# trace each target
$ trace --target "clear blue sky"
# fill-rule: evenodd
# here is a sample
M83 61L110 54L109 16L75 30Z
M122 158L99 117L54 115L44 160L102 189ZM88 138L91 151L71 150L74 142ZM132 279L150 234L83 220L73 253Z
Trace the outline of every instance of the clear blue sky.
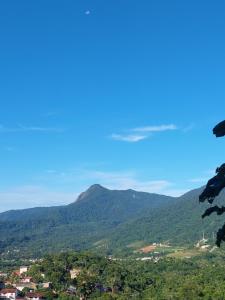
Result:
M74 201L77 194L92 184L99 183L110 188L125 189L129 188L165 194L178 195L188 190L203 185L217 166L224 162L225 139L216 139L211 133L212 126L225 118L225 1L193 0L186 1L162 0L125 0L121 1L109 0L69 0L65 1L51 0L26 1L10 0L0 2L0 80L1 84L0 95L0 191L1 211L14 208L30 207L40 205L55 205Z

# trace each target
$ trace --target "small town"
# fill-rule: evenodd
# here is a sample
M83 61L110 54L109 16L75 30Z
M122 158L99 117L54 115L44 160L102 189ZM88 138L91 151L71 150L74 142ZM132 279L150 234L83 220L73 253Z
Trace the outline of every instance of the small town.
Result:
M24 261L29 263L7 272L0 271L0 299L7 300L35 300L61 298L63 293L63 298L86 299L82 293L78 292L78 282L84 274L85 265L79 264L75 267L66 267L66 273L64 273L64 278L58 273L55 278L60 282L60 288L56 288L56 286L53 282L49 281L49 275L42 271L41 264L46 260L42 259L30 259ZM188 249L182 248L172 245L167 241L163 243L156 243L156 242L133 251L133 256L120 258L112 256L105 257L104 259L107 263L111 262L117 264L139 261L145 264L156 264L169 258L176 258L189 259L192 257L202 255L213 252L216 247L212 247L203 233L202 238L193 245L195 247ZM97 282L91 284L91 289L102 293L111 294L114 288ZM86 284L86 277L93 276L92 271L87 270L82 284ZM59 267L59 263L56 259L54 270L57 272ZM88 256L84 256L88 262ZM80 253L77 257L83 256ZM75 258L75 261L80 259Z
M35 274L35 276L31 276L32 271L32 267L41 263L42 263L43 259L30 259L30 265L25 266L21 266L17 269L10 272L0 272L0 299L5 300L35 300L48 299L59 298L59 290L55 289L53 283L46 280L46 273ZM71 298L75 297L79 295L80 297L75 299L86 299L78 293L76 285L71 284L62 291L65 296ZM70 278L67 278L68 282L76 282L77 277L82 273L83 269L78 267L67 270ZM132 261L150 261L153 263L157 263L160 259L159 252L155 252L155 256L144 256L132 259ZM108 286L106 287L99 283L95 283L94 289L99 291L102 293L112 293L112 288ZM125 262L129 259L123 258L116 258L109 256L106 261L115 263ZM140 253L148 254L152 251L146 251L140 248ZM145 247L152 250L156 248L156 243L152 246ZM65 280L65 277L60 280Z
M52 283L43 281L44 282L40 283L35 282L32 277L27 275L29 267L27 266L21 266L19 269L14 271L10 274L4 273L0 273L0 279L1 277L0 286L0 299L7 299L16 300L16 299L20 300L24 299L29 300L34 300L45 299L44 293L40 291L37 292L37 289L48 290L51 288L51 284ZM42 275L44 280L45 275L43 274Z

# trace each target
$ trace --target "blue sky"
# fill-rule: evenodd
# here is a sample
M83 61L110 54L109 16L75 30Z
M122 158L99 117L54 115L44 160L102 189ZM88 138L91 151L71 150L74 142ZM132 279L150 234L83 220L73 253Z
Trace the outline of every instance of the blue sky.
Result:
M225 1L191 0L187 1L147 0L140 1L128 0L119 1L111 0L74 1L42 0L36 1L10 0L0 2L0 83L0 154L1 158L0 179L0 211L34 206L66 204L75 200L77 195L91 184L99 183L109 188L122 189L132 188L138 190L174 195L179 195L190 189L203 185L218 165L224 162L225 139L216 139L211 133L212 127L225 118Z

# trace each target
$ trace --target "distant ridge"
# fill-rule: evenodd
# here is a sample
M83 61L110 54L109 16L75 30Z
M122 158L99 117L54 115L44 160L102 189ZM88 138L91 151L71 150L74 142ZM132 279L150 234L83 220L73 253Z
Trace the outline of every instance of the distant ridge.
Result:
M140 240L147 243L157 241L169 240L181 244L193 243L199 236L203 227L203 222L201 216L204 206L198 204L198 195L200 194L201 188L189 192L180 197L173 197L130 190L110 190L98 184L94 184L84 192L79 195L76 201L68 205L55 207L41 208L36 208L10 211L0 214L0 250L5 251L9 249L19 248L27 251L31 251L44 253L47 251L58 251L68 249L80 249L95 248L101 240L107 240L108 250L113 251L122 248L126 248L128 244ZM204 219L204 226L206 233L211 232L218 227L218 221L216 216L209 221Z

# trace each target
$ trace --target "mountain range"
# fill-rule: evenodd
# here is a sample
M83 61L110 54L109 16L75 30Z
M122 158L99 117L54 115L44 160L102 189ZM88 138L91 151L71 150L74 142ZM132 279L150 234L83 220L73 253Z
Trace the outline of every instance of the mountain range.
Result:
M188 245L192 244L199 239L203 231L211 238L212 234L223 224L223 217L213 216L202 220L201 215L208 204L199 204L198 197L201 192L202 188L191 191L180 197L174 197L131 190L110 190L100 185L96 184L91 186L88 190L80 194L76 201L68 205L53 207L45 207L8 211L0 214L0 251L5 252L9 250L28 252L38 255L42 253L72 249L95 249L99 251L105 251L111 254L119 249L129 250L131 246L136 244L143 245L154 242L162 242L166 240L181 245ZM221 193L216 202L222 202L225 194Z

